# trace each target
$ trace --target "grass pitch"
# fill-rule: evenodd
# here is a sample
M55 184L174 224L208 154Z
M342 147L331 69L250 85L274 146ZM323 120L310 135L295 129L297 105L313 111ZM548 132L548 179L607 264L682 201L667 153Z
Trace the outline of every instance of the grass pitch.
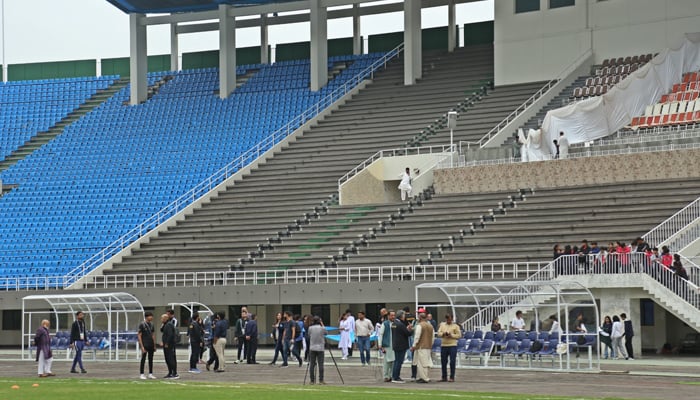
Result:
M210 400L278 400L282 397L286 400L313 400L317 399L354 400L365 400L374 398L384 400L404 400L413 398L432 399L477 400L556 400L575 399L572 397L557 397L538 395L491 393L478 393L417 388L411 384L394 386L389 388L371 388L327 385L323 386L312 386L271 384L267 385L211 382L165 381L78 379L49 378L45 379L9 378L0 378L0 399L7 400L21 399L80 400L130 400L157 399L180 400L205 399Z

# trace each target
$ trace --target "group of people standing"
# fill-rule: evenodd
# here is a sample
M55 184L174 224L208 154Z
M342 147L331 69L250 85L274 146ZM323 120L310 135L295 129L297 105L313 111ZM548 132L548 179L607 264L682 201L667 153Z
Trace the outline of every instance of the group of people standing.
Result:
M634 360L634 351L632 341L634 335L634 331L632 321L628 319L625 313L621 313L619 317L615 314L612 318L609 316L605 316L602 326L600 327L599 334L601 342L604 346L603 354L605 359L623 358L626 360Z
M411 376L410 380L419 383L427 383L431 381L428 373L433 364L431 354L435 336L435 330L433 325L429 320L427 311L420 307L415 318L405 309L396 311L383 309L378 335L378 347L383 356L384 363L383 368L384 382L400 383L406 383L401 377L401 370L405 359L409 359L411 363ZM462 336L459 326L453 322L452 316L448 314L437 330L437 336L441 341L441 353L442 373L441 382L454 382L457 352L457 340ZM450 373L448 379L447 370L448 362L450 367Z

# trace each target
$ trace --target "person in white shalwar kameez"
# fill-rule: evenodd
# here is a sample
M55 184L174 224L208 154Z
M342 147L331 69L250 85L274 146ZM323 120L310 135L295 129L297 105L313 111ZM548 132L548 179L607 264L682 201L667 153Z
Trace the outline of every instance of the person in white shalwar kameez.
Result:
M405 201L407 197L410 198L412 189L411 183L410 168L407 167L404 173L400 175L401 181L398 188L401 192L401 201Z
M352 345L350 334L351 330L351 325L347 318L348 314L346 313L342 315L342 316L339 322L340 338L338 345L338 348L340 348L342 353L342 360L347 360L348 356L348 350Z
M559 157L560 159L564 159L568 158L569 150L569 142L567 138L565 137L564 132L560 132L560 136L558 141L559 147Z
M427 322L426 313L424 309L419 309L418 317L419 321L414 328L414 343L411 349L414 355L412 363L417 367L417 378L416 382L421 383L428 383L430 380L428 373L432 365L432 359L431 354L434 337L434 330L431 324Z

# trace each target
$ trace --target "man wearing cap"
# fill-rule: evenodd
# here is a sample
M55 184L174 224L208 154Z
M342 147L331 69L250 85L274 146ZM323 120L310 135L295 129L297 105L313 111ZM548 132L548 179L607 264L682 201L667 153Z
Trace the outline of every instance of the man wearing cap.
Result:
M434 331L432 325L427 322L426 310L421 307L418 311L418 320L414 332L414 345L410 348L414 353L412 364L417 367L417 383L427 383L431 381L427 373L432 366L431 352L434 339Z

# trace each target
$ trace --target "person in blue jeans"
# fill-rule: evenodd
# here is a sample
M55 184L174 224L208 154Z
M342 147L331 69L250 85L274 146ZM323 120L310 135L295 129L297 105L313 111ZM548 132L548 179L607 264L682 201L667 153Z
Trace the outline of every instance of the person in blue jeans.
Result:
M292 319L292 315L289 311L285 311L283 321L282 323L284 327L282 337L281 339L282 343L282 358L283 362L280 368L284 368L288 367L288 358L289 352L291 348L291 342L293 335L295 324Z
M303 321L301 320L301 316L297 314L294 316L293 325L293 332L292 337L294 341L294 345L292 350L292 354L294 355L298 362L301 368L303 361L302 363L301 353L304 343L305 330Z
M79 366L81 374L87 372L83 366L82 355L85 344L87 334L84 319L84 314L81 310L76 313L76 318L71 327L70 343L70 347L75 350L75 355L70 372L73 373L78 373L75 366Z
M451 314L447 314L445 317L445 322L441 323L437 332L437 337L441 339L441 361L442 375L441 382L454 382L457 352L458 348L457 347L458 340L461 336L461 332L459 326L453 322L453 318ZM449 379L448 381L447 368L448 361L449 359L450 371Z
M399 310L396 314L396 317L391 325L392 339L392 348L395 354L395 358L392 376L392 383L405 383L405 381L401 379L400 374L401 370L407 351L410 347L409 343L409 339L412 335L411 327L407 324L405 314L403 310Z
M355 323L355 333L358 350L359 351L362 365L370 365L370 349L371 345L370 340L370 336L374 329L372 322L366 318L364 311L358 311L358 318Z

